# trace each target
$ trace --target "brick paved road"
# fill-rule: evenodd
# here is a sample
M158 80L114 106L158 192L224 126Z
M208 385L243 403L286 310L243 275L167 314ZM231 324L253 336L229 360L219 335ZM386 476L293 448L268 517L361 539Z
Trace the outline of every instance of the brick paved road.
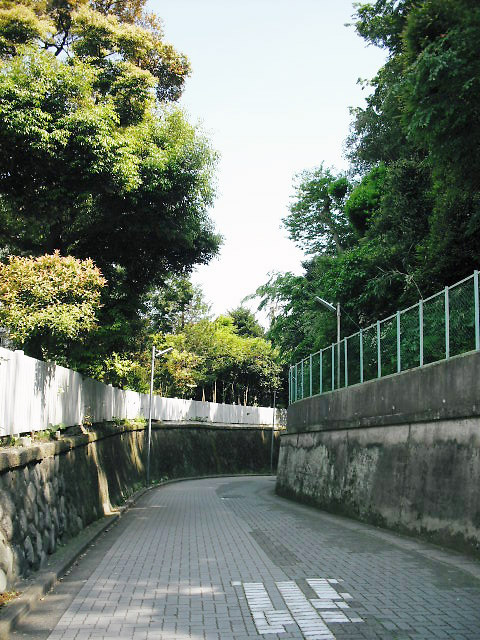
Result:
M147 493L89 551L39 607L12 636L12 640L23 638L59 640L116 639L149 640L177 639L245 640L249 638L364 639L480 639L480 564L451 553L342 518L338 518L275 496L273 478L256 477L197 480L168 485Z

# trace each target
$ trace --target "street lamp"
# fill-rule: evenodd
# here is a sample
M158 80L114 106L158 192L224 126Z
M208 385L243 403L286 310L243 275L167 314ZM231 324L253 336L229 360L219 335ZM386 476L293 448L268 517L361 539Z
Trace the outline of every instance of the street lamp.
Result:
M147 445L147 457L146 480L146 485L148 488L150 481L150 460L151 438L151 425L152 403L153 390L154 372L155 358L160 356L172 350L174 347L169 347L160 351L157 354L156 351L155 344L152 347L151 372L150 384L149 407L148 432Z
M271 438L270 462L270 469L272 476L273 474L273 464L274 442L275 429L276 407L276 389L274 389L273 392L273 418Z
M337 319L337 388L340 388L340 350L341 328L341 307L339 302L336 303L336 306L326 301L318 296L315 296L315 299L319 302L328 310L335 313L336 311Z

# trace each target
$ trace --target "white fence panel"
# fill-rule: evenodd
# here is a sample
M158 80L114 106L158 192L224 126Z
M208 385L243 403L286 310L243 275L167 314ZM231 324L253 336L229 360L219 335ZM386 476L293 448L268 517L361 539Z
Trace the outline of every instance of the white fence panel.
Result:
M140 416L148 417L149 395L119 389L85 377L73 370L25 356L23 352L0 348L0 436L12 435L46 429L52 426L63 424L68 426L80 424L85 420L96 422L118 418L133 419ZM273 408L221 404L174 398L154 396L152 406L152 419L168 421L178 421L199 420L211 423L231 424L271 425L273 421ZM275 424L285 424L285 410L276 410Z

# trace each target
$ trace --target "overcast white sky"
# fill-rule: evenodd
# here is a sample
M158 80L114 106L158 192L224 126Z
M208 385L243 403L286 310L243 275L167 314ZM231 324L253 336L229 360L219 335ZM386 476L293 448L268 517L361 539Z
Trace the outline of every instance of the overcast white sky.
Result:
M301 272L302 255L288 238L280 220L287 215L294 174L323 162L338 169L347 167L341 152L350 124L349 107L363 104L364 94L357 84L357 78L371 78L385 60L381 50L365 46L352 27L345 27L353 12L351 0L150 0L149 7L164 20L166 39L189 57L193 70L181 101L192 122L200 121L220 156L218 172L218 195L211 216L224 239L220 255L208 265L198 268L193 277L194 282L201 285L216 315L238 306L243 298L268 280L268 274L275 271Z

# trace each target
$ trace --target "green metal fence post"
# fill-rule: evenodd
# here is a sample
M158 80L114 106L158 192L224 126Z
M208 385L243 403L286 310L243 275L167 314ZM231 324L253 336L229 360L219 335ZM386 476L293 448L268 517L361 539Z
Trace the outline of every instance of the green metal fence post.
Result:
M474 270L474 295L475 317L475 346L476 350L480 350L480 312L479 289L479 274L478 270Z
M360 383L364 382L363 361L363 331L361 328L359 333L360 353Z
M381 346L380 325L380 321L377 321L377 373L377 377L380 378L381 376Z
M295 366L295 403L298 399L298 363L296 363Z
M419 366L423 366L424 362L424 342L423 337L424 339L423 330L423 302L422 298L419 302Z
M396 315L397 325L397 373L401 373L401 332L400 313L401 312L397 311L397 317Z
M332 344L331 349L332 369L332 391L335 390L335 367L334 344Z
M320 350L319 367L319 393L322 394L323 392L323 350Z
M309 357L309 383L310 397L313 396L313 380L312 361L312 354L310 354Z
M347 387L348 385L348 352L347 341L347 337L345 337L344 340L344 378L345 385L343 386Z
M449 290L448 285L445 290L445 301L444 303L445 309L445 358L449 360L450 352L450 325L449 302Z
M304 359L302 359L301 364L301 398L303 401L304 397Z

